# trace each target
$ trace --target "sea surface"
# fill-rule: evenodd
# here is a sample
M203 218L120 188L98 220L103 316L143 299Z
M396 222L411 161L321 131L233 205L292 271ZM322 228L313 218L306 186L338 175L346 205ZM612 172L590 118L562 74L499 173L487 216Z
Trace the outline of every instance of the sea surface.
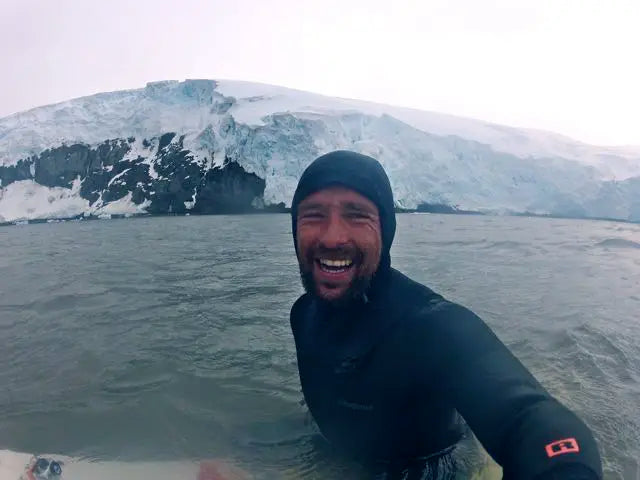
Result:
M50 452L92 459L142 460L226 457L264 478L313 479L349 478L347 462L322 448L303 405L288 314L292 303L302 291L292 244L289 216L275 215L158 217L23 225L0 228L0 448L24 452ZM392 254L393 266L479 314L545 386L586 421L594 431L602 451L607 479L640 480L640 225L610 222L514 217L401 214Z

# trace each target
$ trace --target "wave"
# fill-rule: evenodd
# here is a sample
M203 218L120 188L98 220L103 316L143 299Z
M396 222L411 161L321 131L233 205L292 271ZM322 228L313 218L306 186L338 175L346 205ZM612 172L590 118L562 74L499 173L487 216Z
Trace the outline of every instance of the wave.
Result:
M640 243L631 240L619 238L609 238L604 240L597 243L596 246L612 248L627 248L640 249Z
M488 249L497 248L510 248L517 249L525 246L525 244L517 241L502 240L504 241L498 241L492 242L487 244L484 248Z

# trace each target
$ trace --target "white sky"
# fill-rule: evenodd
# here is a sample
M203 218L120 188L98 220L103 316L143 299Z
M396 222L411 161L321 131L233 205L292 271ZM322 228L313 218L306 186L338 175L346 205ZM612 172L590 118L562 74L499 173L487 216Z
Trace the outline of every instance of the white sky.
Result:
M506 124L556 131L593 144L640 144L640 0L208 0L103 0L0 0L0 117L36 106L105 91L143 87L147 81L193 78L222 78L264 82L321 93L455 114Z

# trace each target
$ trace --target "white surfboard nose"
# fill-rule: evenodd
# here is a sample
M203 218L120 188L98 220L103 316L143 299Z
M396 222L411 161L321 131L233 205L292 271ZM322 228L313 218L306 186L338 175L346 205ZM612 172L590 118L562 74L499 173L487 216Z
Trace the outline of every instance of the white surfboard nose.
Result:
M248 480L252 478L248 473L234 466L228 461L219 459L200 462L188 460L182 461L134 461L130 462L116 461L94 461L55 454L44 454L40 456L49 460L53 459L61 464L63 472L60 477L52 476L46 480L112 480L116 479L143 480ZM33 454L8 450L0 450L0 480L41 480L36 477L30 478L24 475L37 459Z

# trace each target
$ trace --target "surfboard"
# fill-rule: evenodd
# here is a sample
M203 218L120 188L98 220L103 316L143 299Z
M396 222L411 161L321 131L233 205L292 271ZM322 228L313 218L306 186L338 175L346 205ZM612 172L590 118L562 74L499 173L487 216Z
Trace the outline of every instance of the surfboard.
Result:
M118 480L122 479L131 480L249 480L253 478L249 473L234 465L231 461L222 459L207 460L199 462L193 461L163 461L141 462L99 461L79 459L61 455L48 454L36 455L8 450L0 450L0 480L41 480L36 476L29 477L29 471L39 457L49 462L53 460L60 463L62 473L58 476L52 475L46 480ZM498 480L502 478L502 469L487 456L486 461L472 476L472 480ZM288 475L284 478L296 479L297 475Z
M0 480L113 480L117 479L138 480L247 480L251 478L249 474L225 460L189 461L154 461L146 462L94 461L53 454L42 454L36 455L8 450L0 450ZM52 474L39 476L33 469L34 465L38 459L45 459L47 464L54 460L61 466L61 475Z

